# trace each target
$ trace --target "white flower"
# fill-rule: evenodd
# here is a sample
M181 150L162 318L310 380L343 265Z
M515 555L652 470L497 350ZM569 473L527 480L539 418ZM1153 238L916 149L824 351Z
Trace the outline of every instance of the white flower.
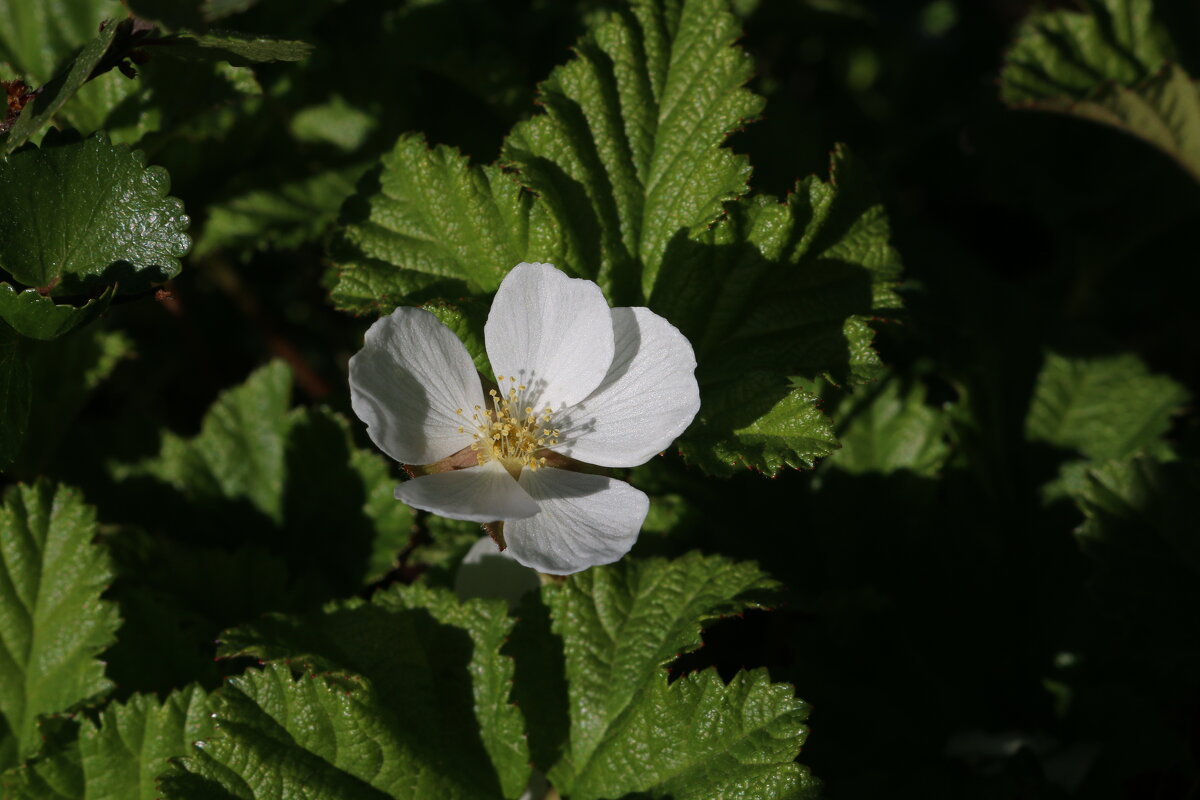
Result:
M633 467L663 451L690 424L700 405L692 347L672 324L646 308L609 308L599 287L591 281L572 279L549 264L521 263L500 284L485 326L485 346L499 386L486 395L468 351L455 334L428 311L404 306L374 323L367 332L363 349L350 360L351 404L377 446L402 464L441 464L442 470L398 485L394 495L410 505L448 518L484 522L503 521L505 542L518 562L544 573L567 574L617 560L631 549L648 511L648 497L628 484L602 475L560 468L572 460L602 467Z

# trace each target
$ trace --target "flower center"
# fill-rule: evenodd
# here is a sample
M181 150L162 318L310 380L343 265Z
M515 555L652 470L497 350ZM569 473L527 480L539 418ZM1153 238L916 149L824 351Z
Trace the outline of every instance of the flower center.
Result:
M482 465L491 460L499 460L514 478L518 478L523 467L535 471L546 464L546 458L537 454L545 448L558 444L561 431L550 427L552 412L549 406L537 413L532 406L521 406L522 393L528 388L524 385L517 385L517 378L510 376L507 380L512 384L504 394L503 388L506 377L496 376L501 390L489 390L489 407L474 406L469 425L460 426L458 430L462 434L470 428L474 440L470 448L476 453L478 464ZM465 418L466 412L458 408L456 413Z

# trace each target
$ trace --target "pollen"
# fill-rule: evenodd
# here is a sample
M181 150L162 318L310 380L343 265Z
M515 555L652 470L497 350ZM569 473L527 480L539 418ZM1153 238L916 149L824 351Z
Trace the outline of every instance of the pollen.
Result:
M544 449L558 444L562 431L549 427L553 415L549 405L540 411L522 402L525 385L515 385L505 392L494 389L489 391L486 407L476 406L471 417L473 442L471 446L480 465L492 460L500 461L514 478L518 477L524 467L534 471L546 465L547 459L539 454ZM509 381L516 384L516 377L508 377ZM504 377L498 376L498 382L505 381Z

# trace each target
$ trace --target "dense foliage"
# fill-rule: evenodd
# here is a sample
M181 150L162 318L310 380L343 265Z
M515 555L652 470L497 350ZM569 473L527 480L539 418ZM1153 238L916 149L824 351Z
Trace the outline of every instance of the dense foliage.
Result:
M1192 797L1200 786L1200 477L1194 236L1200 202L1200 9L1183 0L1082 0L1074 5L956 0L409 0L0 0L0 73L8 98L0 144L0 794L15 800L126 798L561 798ZM375 449L351 411L346 366L370 322L400 306L426 307L459 335L487 378L482 328L499 282L520 261L544 261L599 284L612 306L647 306L685 333L696 353L701 412L668 453L616 475L651 495L650 515L630 556L520 593L465 586L461 563L482 529L414 510L392 498L404 471Z

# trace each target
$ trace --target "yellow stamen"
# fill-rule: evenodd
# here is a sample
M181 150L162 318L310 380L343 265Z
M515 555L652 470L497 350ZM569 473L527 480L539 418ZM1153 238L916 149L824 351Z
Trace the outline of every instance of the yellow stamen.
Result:
M523 406L520 402L525 384L503 393L494 389L489 390L490 408L474 407L478 413L472 415L474 426L472 448L480 465L492 460L499 460L514 478L518 477L522 469L536 470L546 465L546 459L538 454L547 443L547 437L558 436L560 432L547 426L552 417L552 411L548 406L536 413L532 406ZM504 380L504 376L497 376L498 381ZM558 443L556 438L549 443ZM509 377L515 383L517 378Z

